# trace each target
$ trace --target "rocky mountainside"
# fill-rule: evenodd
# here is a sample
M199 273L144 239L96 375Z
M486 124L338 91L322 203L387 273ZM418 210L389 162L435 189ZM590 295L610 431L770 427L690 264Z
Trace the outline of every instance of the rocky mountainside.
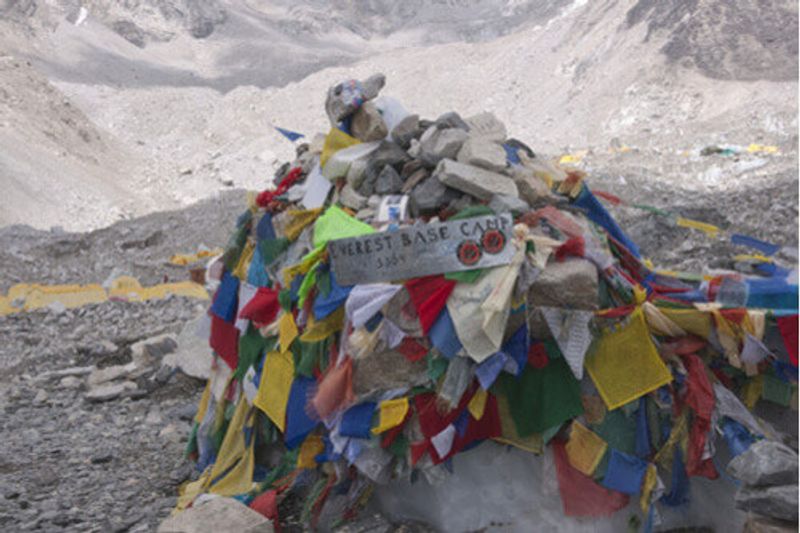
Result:
M511 135L539 141L540 148L554 155L573 150L607 151L610 142L669 154L717 143L780 145L783 153L797 154L797 5L784 0L765 6L752 0L673 0L537 1L489 0L424 2L352 1L321 2L205 1L7 0L0 4L0 48L10 64L31 62L29 78L2 69L0 83L16 94L36 94L43 83L52 90L36 97L54 110L20 130L7 120L3 129L3 183L18 183L16 195L3 199L2 223L21 222L44 228L88 229L156 210L184 206L230 187L261 189L268 185L277 162L290 158L293 147L271 128L277 125L311 135L326 128L319 95L334 81L384 71L392 81L388 91L411 108L431 113L446 107L468 114L490 109L509 125ZM79 140L80 130L94 131L112 157L87 164L80 159L86 141ZM692 185L695 177L671 173L656 156L644 163L655 178ZM89 127L76 126L70 136L57 133L73 119L62 111L64 101L84 114ZM33 130L49 132L55 148L26 155ZM27 117L26 111L12 108L5 99L2 112ZM92 201L70 200L78 192Z

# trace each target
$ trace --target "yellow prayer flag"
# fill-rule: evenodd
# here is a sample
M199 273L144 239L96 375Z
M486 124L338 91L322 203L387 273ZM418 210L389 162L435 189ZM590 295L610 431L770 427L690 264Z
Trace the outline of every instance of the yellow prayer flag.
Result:
M683 330L701 337L707 339L711 332L711 318L709 313L696 309L677 309L665 307L659 307L661 313Z
M288 402L290 391L294 376L294 362L291 352L269 352L266 357L258 390L253 404L263 411L282 432L285 430L286 407Z
M243 281L247 281L247 275L249 267L253 257L255 244L248 239L241 254L238 262L232 273L234 276Z
M336 152L340 150L360 143L359 140L345 133L336 127L332 127L325 139L324 145L320 159L320 163L321 167L324 167L330 157Z
M300 448L297 460L297 467L306 469L311 468L315 468L317 464L315 457L324 451L325 447L321 437L318 435L311 434L305 439Z
M580 423L576 421L572 421L570 436L565 447L568 459L571 465L578 470L588 476L592 475L600 462L608 447L607 443L603 439Z
M640 499L640 506L643 513L646 513L650 505L651 494L657 483L657 469L653 463L648 464L642 488L642 493Z
M660 357L650 337L648 328L641 308L637 308L629 317L629 323L616 332L604 332L596 342L592 353L587 356L585 365L608 409L612 410L636 399L670 382L672 378L670 371Z
M313 317L309 317L306 329L300 338L304 342L317 342L325 339L334 333L342 329L344 320L345 307L342 306L321 321L315 321Z
M667 317L660 309L650 302L644 302L643 307L649 328L656 334L671 337L679 337L686 336L687 333L674 322Z
M248 492L253 488L253 476L255 463L254 452L254 439L250 439L253 441L245 450L243 455L231 470L226 473L223 477L213 482L209 489L210 493L226 496L232 496Z
M742 401L749 410L753 410L756 404L761 397L764 386L764 382L763 375L759 375L747 381L742 390Z
M233 467L244 457L246 451L245 447L244 428L245 424L250 408L246 398L242 395L231 419L221 446L209 477L209 482L214 482ZM224 411L224 409L218 409L218 411Z
M678 217L676 221L677 225L683 227L697 229L704 232L710 237L716 237L720 231L718 227L710 224L688 219L682 217Z
M295 323L293 315L289 312L285 312L279 321L279 341L280 351L285 352L289 350L292 343L297 337L299 333L298 329Z
M210 400L211 396L211 379L207 380L207 381L199 403L197 411L194 418L194 422L200 424L205 417Z
M379 406L379 424L371 430L373 434L377 435L395 427L403 423L409 411L409 401L407 397L393 399L382 401Z
M467 406L468 410L475 420L480 420L484 413L488 395L487 391L479 387L478 389L469 402Z
M195 498L203 493L204 487L207 485L210 474L211 467L208 467L200 476L197 480L185 483L179 487L179 496L175 507L171 513L173 516L179 512L185 510L188 506L194 502Z
M679 444L683 443L688 434L688 412L685 410L675 421L667 441L658 451L653 458L653 462L661 465L666 468L671 468L674 447Z
M498 442L514 446L525 451L539 455L543 453L543 442L542 435L537 432L525 437L520 437L517 431L515 423L511 415L506 395L501 394L496 396L498 412L501 424L501 436L493 439Z
M286 219L282 228L282 234L291 241L296 240L305 228L314 222L323 212L323 208L316 208L308 210L288 210L285 215Z
M765 153L774 154L778 152L778 147L773 145L763 145L755 143L751 143L747 148L748 153L757 153L761 152Z

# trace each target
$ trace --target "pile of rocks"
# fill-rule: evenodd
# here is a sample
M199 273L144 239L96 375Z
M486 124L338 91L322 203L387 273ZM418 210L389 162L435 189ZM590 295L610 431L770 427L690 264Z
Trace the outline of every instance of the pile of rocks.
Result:
M380 74L363 81L349 80L330 88L325 107L333 128L297 149L297 158L277 171L274 188L251 196L221 257L208 266L208 276L218 287L205 321L213 353L210 374L187 448L202 474L182 491L177 510L200 508L208 499L234 497L277 524L292 519L314 527L353 518L364 505L374 487L400 487L398 514L448 531L482 527L514 517L513 527L526 531L535 525L580 527L581 518L594 517L597 531L618 531L626 513L654 525L699 525L704 499L689 496L690 477L720 478L713 456L716 433L724 433L728 450L735 455L756 441L777 436L750 414L759 399L790 408L796 387L796 286L782 277L748 278L729 272L699 282L653 271L633 242L594 196L580 171L564 169L539 157L521 141L509 139L504 125L489 113L463 118L452 111L430 121L408 113L398 101L379 95L385 79ZM543 462L515 456L559 488L546 491L534 481L519 492L550 502L528 515L505 502L460 509L473 486L450 486L452 507L414 504L418 495L470 469L467 451L481 443L484 455L501 444L514 446L515 453L545 456ZM710 516L715 527L727 527L740 516ZM696 506L690 514L672 512L683 505ZM428 480L409 492L404 488L420 479ZM304 500L299 513L286 502ZM500 491L503 501L519 496Z
M448 112L431 121L407 112L394 98L377 96L385 81L383 75L376 75L358 84L346 83L331 87L325 107L333 125L349 124L350 137L360 143L337 151L327 159L324 135L316 137L307 151L305 145L300 148L298 162L309 172L314 154L322 153L324 177L341 184L333 201L356 211L357 219L369 221L380 217L380 207L388 195L408 195L408 218L429 217L458 211L471 205L484 204L514 213L522 213L530 208L558 202L547 187L547 180L563 180L568 176L562 169L534 157L533 151L522 142L507 136L505 125L489 112L465 118L454 112ZM292 165L285 165L275 177L279 184ZM525 161L525 166L508 164L510 160Z

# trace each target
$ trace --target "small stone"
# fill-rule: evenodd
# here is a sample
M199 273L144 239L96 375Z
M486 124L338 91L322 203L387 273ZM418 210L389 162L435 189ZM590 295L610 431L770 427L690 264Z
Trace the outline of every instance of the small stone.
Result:
M376 212L373 208L364 208L356 213L356 219L363 221L371 220L375 218Z
M379 111L372 102L366 102L352 115L351 130L352 136L363 142L379 141L385 138L388 133L387 127Z
M506 138L507 133L505 125L491 112L484 112L464 119L467 125L468 124L471 137L480 137L489 140L502 143Z
M409 146L407 149L407 152L410 157L417 159L421 156L422 149L420 139L415 138L410 141Z
M454 128L469 132L470 127L461 117L458 113L452 111L443 114L439 117L438 117L434 123L437 128L442 129Z
M402 147L404 148L408 148L412 139L414 139L420 136L422 132L419 123L419 116L415 114L411 115L408 115L395 126L391 133L392 140Z
M152 377L155 382L163 385L169 382L176 373L177 371L176 369L167 365L161 365Z
M218 533L271 533L274 529L270 520L247 506L232 498L222 497L216 497L202 504L194 506L168 518L159 525L158 533L203 533L211 531Z
M129 391L134 391L138 388L135 382L128 381L124 381L120 383L106 384L98 385L90 388L84 397L91 402L100 402L112 400Z
M386 195L399 193L403 185L403 182L400 176L392 166L386 164L375 182L375 193L381 195Z
M346 175L346 182L355 189L359 187L363 181L367 166L367 159L357 159L351 163Z
M430 177L414 188L410 195L410 207L415 218L422 216L430 216L436 214L447 202L447 188L435 177Z
M187 435L185 429L181 423L180 427L177 423L170 423L159 431L159 437L169 442L176 443L184 441Z
M175 352L178 346L177 342L174 336L170 334L163 334L134 343L131 347L131 354L132 360L138 368L143 368L152 365L154 361L162 359L165 355Z
M424 168L424 164L420 160L416 159L412 159L404 164L401 169L400 176L405 181L413 174L418 170Z
M62 302L56 301L51 303L47 306L48 310L55 314L60 314L65 312L67 308L66 307Z
M433 125L425 131L420 139L420 151L419 158L427 165L431 167L436 166L442 159L455 159L462 146L468 137L468 133L462 129L454 128L440 129Z
M173 410L171 413L179 419L185 421L192 421L197 413L197 406L194 404L186 404Z
M357 211L363 208L367 205L367 198L361 195L356 191L353 188L349 183L346 183L339 193L339 200L342 205Z
M540 178L534 175L533 172L527 169L515 170L512 174L512 179L516 184L519 192L519 196L525 200L529 205L537 205L548 202L553 199L553 195L545 182Z
M100 369L96 369L88 376L88 385L93 386L108 382L127 376L136 370L136 366L134 362L123 365L115 365Z
M430 172L424 168L420 168L409 176L403 184L401 191L404 194L406 194L413 189L421 182L429 176L430 176Z
M505 150L498 144L490 140L479 137L470 137L462 146L457 155L457 160L462 163L472 165L492 171L499 172L505 169L507 165L507 159Z
M148 424L155 425L163 423L163 418L161 412L159 408L154 406L150 409L145 417L144 422Z
M59 388L66 389L73 389L81 387L82 381L74 376L66 376L60 380L59 384Z
M104 452L100 452L94 455L90 459L91 464L104 464L110 462L114 456L112 452L108 451Z
M338 178L347 176L351 166L357 160L367 161L370 155L379 148L380 143L376 142L370 143L361 143L336 151L327 161L321 171L325 177L332 181Z
M491 209L497 214L510 212L515 215L526 213L531 209L527 202L515 196L499 195L494 195L488 206Z
M438 178L442 184L464 192L482 200L489 201L494 194L513 196L518 196L517 186L512 179L506 176L460 163L449 159L444 159L437 165L433 176Z
M375 185L380 174L386 165L395 166L400 166L406 162L411 158L403 149L393 142L389 141L382 141L378 149L371 153L368 159L367 167L364 173L364 178L357 190L362 196L370 196L375 193Z
M33 405L42 405L46 403L49 397L47 391L43 389L39 389L33 400Z

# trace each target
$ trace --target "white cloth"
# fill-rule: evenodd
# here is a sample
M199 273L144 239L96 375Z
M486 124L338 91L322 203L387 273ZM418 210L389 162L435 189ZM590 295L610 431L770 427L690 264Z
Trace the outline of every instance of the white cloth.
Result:
M379 311L403 286L382 283L372 284L358 285L354 286L347 298L345 305L345 312L347 317L355 328L361 327Z
M770 350L760 341L756 338L748 333L747 332L740 356L742 362L756 365L771 354Z
M451 451L456 433L456 429L453 424L449 424L446 428L436 435L431 438L431 442L436 450L440 458L444 457Z
M246 282L242 281L239 285L238 296L238 303L237 318L235 322L235 326L242 334L246 333L248 325L250 321L248 319L238 318L238 312L246 306L253 298L257 292L257 287L253 286Z
M593 338L588 326L593 316L592 311L566 309L550 307L541 307L540 309L550 330L575 377L580 381L583 377L583 365L585 356Z
M447 302L447 309L453 321L456 333L468 356L479 363L498 351L501 346L510 309L511 297L524 255L520 247L509 265L489 269L475 284L460 283L456 285Z
M719 383L713 384L716 401L716 408L720 416L726 416L737 421L746 427L756 435L762 435L764 432L752 414L742 403L734 393Z

